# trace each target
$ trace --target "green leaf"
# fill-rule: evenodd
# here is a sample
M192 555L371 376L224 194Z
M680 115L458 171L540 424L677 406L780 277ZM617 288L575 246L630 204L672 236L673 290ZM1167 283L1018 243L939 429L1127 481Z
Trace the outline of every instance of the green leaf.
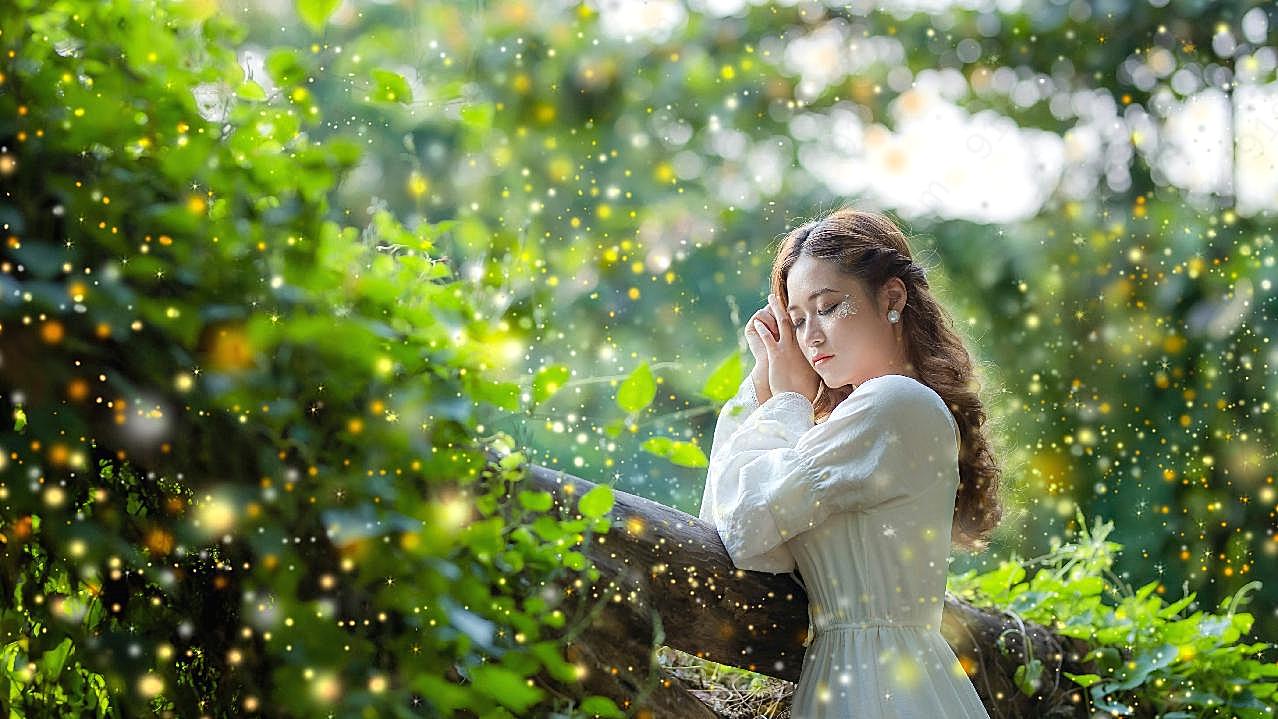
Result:
M331 157L343 167L352 167L358 164L363 152L362 148L356 143L342 137L335 137L325 141L324 146L328 151Z
M580 552L574 551L568 551L563 554L563 565L574 571L580 571L585 568L586 564L585 557Z
M595 486L581 497L578 503L578 512L584 517L593 519L602 516L610 511L614 505L615 499L612 488L607 485L600 484Z
M321 33L330 16L340 3L340 0L297 0L297 13L303 21L311 30L317 34Z
M24 409L20 406L15 408L13 415L15 423L14 426L15 431L22 432L27 424L27 418Z
M1100 594L1104 587L1104 581L1102 577L1094 576L1086 576L1073 581L1070 585L1071 591L1075 592L1082 596L1092 596Z
M564 658L561 653L561 649L558 643L553 641L544 641L531 645L531 651L542 663L549 673L555 678L565 682L575 681L579 679L575 665Z
M429 697L434 707L447 715L451 714L456 710L469 706L474 700L471 695L471 688L462 686L426 672L415 672L411 682L414 689Z
M409 103L412 99L411 89L407 81L397 73L386 69L374 68L371 73L375 86L371 96L374 102L389 103Z
M622 419L618 418L609 421L603 426L604 433L610 437L615 438L621 435L625 428L626 422Z
M544 512L550 509L553 505L553 497L549 492L543 491L520 491L518 497L520 504L526 509L538 512Z
M518 411L520 389L516 383L488 379L473 373L467 373L463 379L463 383L474 399L487 402L507 411Z
M491 128L494 115L494 109L491 104L482 104L468 105L461 108L460 113L460 119L463 125L476 130L485 131Z
M655 397L656 391L656 384L648 363L644 362L637 367L620 385L616 398L616 402L621 409L629 413L635 413L647 407Z
M236 92L239 97L250 100L257 101L265 101L268 96L263 87L256 82L251 80L246 80L238 86Z
M722 403L733 397L739 388L744 376L744 365L740 353L734 351L714 369L706 380L701 390L701 394L716 402Z
M531 706L544 698L545 692L537 687L528 685L523 676L504 667L491 664L484 664L472 668L470 672L473 687L482 693L499 702L517 714L522 714Z
M1139 654L1131 661L1124 664L1114 675L1119 681L1113 684L1111 690L1127 690L1132 689L1145 683L1151 673L1166 667L1175 662L1179 655L1179 649L1175 645L1165 644L1150 652L1143 652Z
M564 364L554 364L539 368L534 378L532 390L534 404L539 404L549 398L562 386L567 382L570 376L570 369Z
M1062 674L1074 681L1081 686L1085 688L1100 681L1100 676L1096 674L1075 674L1070 672L1062 671Z
M1032 659L1026 664L1018 665L1014 674L1014 682L1020 691L1027 696L1031 696L1037 691L1040 677L1043 671L1043 665L1040 659Z
M60 644L55 648L46 652L41 656L40 663L41 672L48 682L57 683L58 678L61 674L67 658L72 648L71 638L64 638Z
M291 48L276 48L270 52L265 62L265 66L269 75L280 86L292 86L300 84L305 80L306 71L302 64L296 51Z
M641 445L641 449L669 460L676 465L688 467L704 467L708 465L708 460L699 446L691 442L673 439L659 436L647 439Z
M597 695L592 695L584 699L580 708L581 712L594 716L622 719L626 716L615 704L610 698Z

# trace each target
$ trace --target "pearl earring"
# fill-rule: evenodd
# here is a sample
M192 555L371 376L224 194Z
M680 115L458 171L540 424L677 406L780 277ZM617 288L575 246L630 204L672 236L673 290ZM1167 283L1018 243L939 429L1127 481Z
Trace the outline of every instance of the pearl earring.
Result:
M887 314L888 321L892 323L897 323L900 319L900 312L895 309L891 309Z

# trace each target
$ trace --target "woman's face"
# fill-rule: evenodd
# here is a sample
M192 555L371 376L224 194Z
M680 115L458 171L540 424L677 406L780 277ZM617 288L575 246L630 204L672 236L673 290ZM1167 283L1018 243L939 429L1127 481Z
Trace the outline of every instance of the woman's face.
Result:
M828 387L837 388L852 384L857 385L869 378L902 371L895 326L885 318L889 307L902 308L904 304L904 284L896 277L883 288L878 311L857 280L839 271L833 262L802 254L790 270L786 281L788 315L794 327L796 341L807 360ZM813 361L827 355L831 356L819 362Z

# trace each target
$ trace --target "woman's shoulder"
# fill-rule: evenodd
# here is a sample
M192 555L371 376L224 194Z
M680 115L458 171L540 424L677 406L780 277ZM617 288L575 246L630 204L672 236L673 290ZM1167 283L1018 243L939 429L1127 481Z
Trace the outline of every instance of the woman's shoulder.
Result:
M949 410L944 399L933 389L921 381L909 376L897 374L885 374L865 380L854 389L852 393L837 406L831 416L845 414L858 408L873 408L876 414L885 411L906 421L929 415L935 416L938 410L948 416Z

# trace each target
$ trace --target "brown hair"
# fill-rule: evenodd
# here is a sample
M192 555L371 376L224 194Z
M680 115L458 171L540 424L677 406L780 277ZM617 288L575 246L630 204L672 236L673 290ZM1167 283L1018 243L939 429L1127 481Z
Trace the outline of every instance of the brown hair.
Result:
M788 305L787 283L789 271L802 254L834 262L842 272L853 277L867 290L871 302L877 305L877 292L890 277L900 277L907 289L907 302L900 315L907 359L918 377L944 399L960 429L959 480L952 531L952 541L969 550L983 550L988 544L988 536L1001 520L1003 511L999 494L999 480L1002 470L995 458L991 437L985 432L986 414L978 393L974 363L950 316L932 294L922 267L914 262L906 235L891 218L878 212L858 210L846 205L818 219L803 224L784 235L772 268L771 286L784 307ZM816 422L821 423L851 391L849 387L831 388L821 381L814 403Z

